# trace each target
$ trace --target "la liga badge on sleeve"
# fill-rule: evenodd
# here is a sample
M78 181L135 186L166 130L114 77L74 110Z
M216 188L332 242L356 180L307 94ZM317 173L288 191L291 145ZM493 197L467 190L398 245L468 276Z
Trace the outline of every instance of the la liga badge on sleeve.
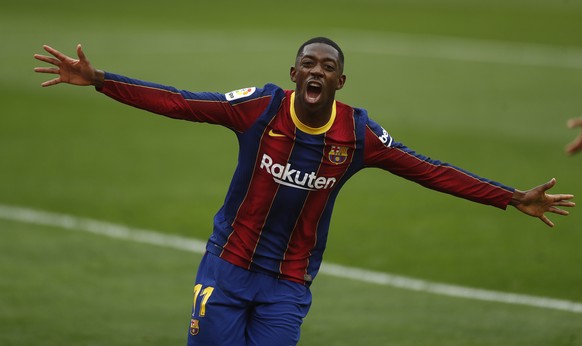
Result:
M226 100L231 101L246 97L251 95L256 91L256 87L247 87L249 88L245 88L232 91L225 94Z

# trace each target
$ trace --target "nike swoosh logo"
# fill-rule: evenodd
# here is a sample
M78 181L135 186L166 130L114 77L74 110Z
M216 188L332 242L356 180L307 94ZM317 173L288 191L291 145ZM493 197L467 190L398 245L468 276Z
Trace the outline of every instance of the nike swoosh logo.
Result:
M274 137L285 137L285 135L280 133L278 133L274 132L272 129L268 132L269 136Z

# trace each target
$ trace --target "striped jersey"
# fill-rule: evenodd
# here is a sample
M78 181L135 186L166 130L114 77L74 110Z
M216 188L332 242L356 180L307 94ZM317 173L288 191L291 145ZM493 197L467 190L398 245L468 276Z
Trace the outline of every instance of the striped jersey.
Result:
M334 202L341 188L350 177L363 168L377 167L432 189L477 202L505 209L511 199L514 189L494 181L483 178L452 165L423 156L394 140L388 132L368 117L367 111L335 101L329 123L319 128L308 127L298 119L294 109L294 92L269 83L262 88L250 87L226 93L192 92L130 78L106 72L104 86L98 91L121 102L162 115L179 119L221 125L230 129L237 136L239 145L238 163L223 204L215 216L213 230L207 244L207 250L233 264L252 271L263 272L284 279L309 285L319 271L326 243Z

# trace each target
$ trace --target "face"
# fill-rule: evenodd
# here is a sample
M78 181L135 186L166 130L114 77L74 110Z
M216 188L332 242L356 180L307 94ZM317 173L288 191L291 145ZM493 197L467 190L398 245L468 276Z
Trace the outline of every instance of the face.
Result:
M320 43L313 43L304 47L303 53L298 56L294 67L291 68L291 80L296 83L296 102L307 110L317 111L326 107L330 107L335 98L335 92L343 87L346 78L343 74L343 68L339 59L339 55L336 49L326 44Z

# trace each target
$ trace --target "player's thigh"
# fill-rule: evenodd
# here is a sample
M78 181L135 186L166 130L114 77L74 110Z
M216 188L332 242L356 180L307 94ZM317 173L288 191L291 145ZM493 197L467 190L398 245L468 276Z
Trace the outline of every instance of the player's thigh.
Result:
M274 304L264 304L256 307L247 328L247 335L248 345L265 346L263 345L276 346L288 346L297 344L300 337L300 328L307 311L297 307L295 304L287 303L276 303Z
M241 295L237 283L237 274L245 275L246 273L235 268L220 259L213 255L206 254L203 258L199 267L194 288L192 312L188 336L188 345L246 345L245 335L248 313L248 300Z
M296 286L292 291L281 295L281 291L277 292L273 297L270 302L257 304L250 315L247 330L247 335L248 345L256 345L283 346L296 345L300 337L300 329L303 321L309 310L311 303L311 294L308 288L287 281L287 284L291 286Z

